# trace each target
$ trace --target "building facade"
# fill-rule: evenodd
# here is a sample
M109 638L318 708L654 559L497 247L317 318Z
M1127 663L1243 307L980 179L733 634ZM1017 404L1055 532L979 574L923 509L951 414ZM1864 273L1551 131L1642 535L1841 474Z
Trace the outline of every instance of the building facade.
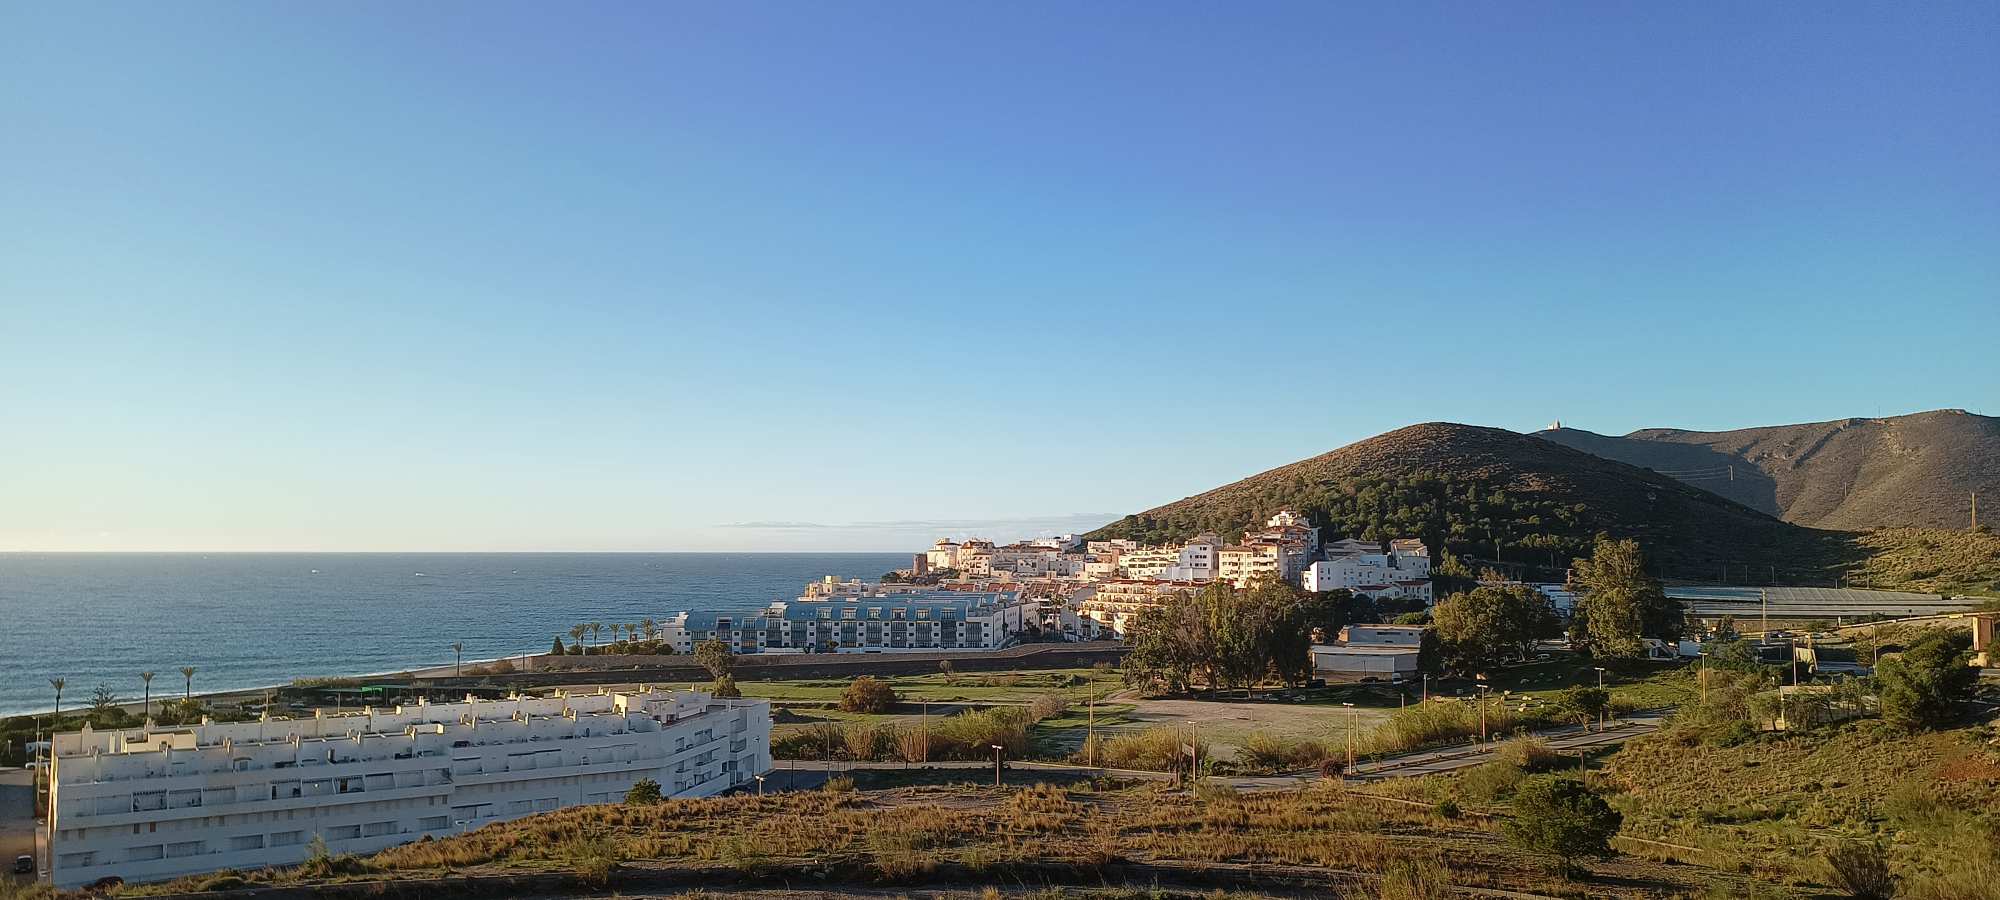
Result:
M708 640L722 640L736 653L785 652L872 652L952 649L991 650L1011 645L1029 626L1040 627L1044 618L1040 605L1013 591L968 591L907 587L895 593L800 599L795 602L775 602L762 610L739 614L684 611L662 623L662 638L682 653L692 653L695 645Z
M48 835L51 879L56 887L76 887L113 875L133 883L207 872L300 863L317 837L334 854L372 852L427 836L444 837L494 822L578 804L617 802L636 781L652 778L668 797L708 797L770 771L770 712L766 700L720 700L699 692L600 693L415 705L303 719L58 734L53 739Z

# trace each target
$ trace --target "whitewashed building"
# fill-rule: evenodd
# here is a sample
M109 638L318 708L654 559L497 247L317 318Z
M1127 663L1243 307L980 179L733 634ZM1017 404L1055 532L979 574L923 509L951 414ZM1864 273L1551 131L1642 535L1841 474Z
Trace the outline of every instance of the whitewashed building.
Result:
M696 644L712 639L724 641L737 653L782 652L876 652L954 649L989 650L1009 646L1030 626L1040 627L1043 617L1039 603L1024 599L1017 591L970 591L894 586L902 589L892 593L813 598L804 596L797 602L774 602L764 609L737 614L685 611L668 618L661 626L662 638L682 653L691 653Z
M54 736L47 838L54 886L75 888L112 875L134 883L227 869L301 863L318 837L331 853L368 853L428 836L442 837L490 823L578 804L616 802L640 779L654 779L668 797L708 796L748 782L771 768L769 705L764 700L724 700L697 692L598 693L406 706L311 718L65 733Z
M1417 599L1427 604L1433 600L1428 552L1419 540L1398 538L1385 550L1377 543L1349 539L1327 544L1322 559L1305 567L1301 575L1301 586L1308 591L1346 590L1375 599Z

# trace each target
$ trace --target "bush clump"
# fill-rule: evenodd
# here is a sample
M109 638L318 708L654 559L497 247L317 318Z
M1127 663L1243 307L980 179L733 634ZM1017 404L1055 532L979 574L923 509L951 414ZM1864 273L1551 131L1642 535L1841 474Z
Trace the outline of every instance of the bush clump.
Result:
M886 682L871 676L862 676L851 683L841 696L840 707L843 711L861 713L885 713L899 701L892 687Z

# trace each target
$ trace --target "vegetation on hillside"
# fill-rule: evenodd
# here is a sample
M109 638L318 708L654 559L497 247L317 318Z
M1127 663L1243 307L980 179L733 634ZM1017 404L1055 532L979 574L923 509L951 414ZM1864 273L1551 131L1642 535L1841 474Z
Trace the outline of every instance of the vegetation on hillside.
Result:
M1889 528L1862 533L1854 539L1867 558L1849 574L1848 580L1856 585L1888 587L1929 592L2000 596L2000 536L1983 527L1981 531L1910 528Z
M1355 797L1332 783L1300 791L1241 794L1213 785L1186 792L1147 786L1079 784L995 788L923 787L882 792L828 791L578 807L484 827L465 835L407 845L362 858L334 858L316 870L335 874L309 879L300 869L235 874L243 884L475 874L494 872L564 871L615 890L623 872L642 878L675 872L713 887L732 882L840 884L1102 883L1124 870L1143 882L1177 877L1211 879L1290 877L1339 896L1377 896L1386 878L1440 897L1450 885L1612 898L1698 895L1718 881L1712 873L1624 858L1592 865L1603 877L1579 886L1549 875L1539 855L1496 840L1495 826L1481 819L1444 817L1428 807ZM198 878L138 891L196 890Z
M1423 539L1437 561L1462 556L1527 577L1560 580L1570 559L1587 554L1600 533L1645 542L1655 577L1714 581L1729 565L1740 571L1775 572L1779 581L1828 584L1859 557L1847 534L1800 528L1665 476L1501 429L1434 423L1401 429L1120 520L1090 534L1093 539L1130 538L1150 542L1183 540L1207 529L1228 536L1257 525L1282 506L1297 509L1322 529L1322 538L1354 537L1372 540L1411 535Z

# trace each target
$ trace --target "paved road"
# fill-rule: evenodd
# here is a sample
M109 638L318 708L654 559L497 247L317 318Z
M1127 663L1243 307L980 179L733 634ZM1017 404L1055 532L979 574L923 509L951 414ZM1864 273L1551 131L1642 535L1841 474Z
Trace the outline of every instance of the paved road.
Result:
M33 771L24 769L11 768L0 771L0 873L8 873L1 877L30 882L34 876L15 876L11 874L13 861L20 855L33 855L35 851L35 829Z
M1488 762L1504 742L1494 742L1406 754L1357 765L1349 777L1364 780L1416 776L1457 770ZM1615 745L1657 731L1670 710L1648 710L1631 714L1613 722L1603 731L1597 731L1594 726L1572 726L1535 733L1535 737L1555 750L1564 751Z

